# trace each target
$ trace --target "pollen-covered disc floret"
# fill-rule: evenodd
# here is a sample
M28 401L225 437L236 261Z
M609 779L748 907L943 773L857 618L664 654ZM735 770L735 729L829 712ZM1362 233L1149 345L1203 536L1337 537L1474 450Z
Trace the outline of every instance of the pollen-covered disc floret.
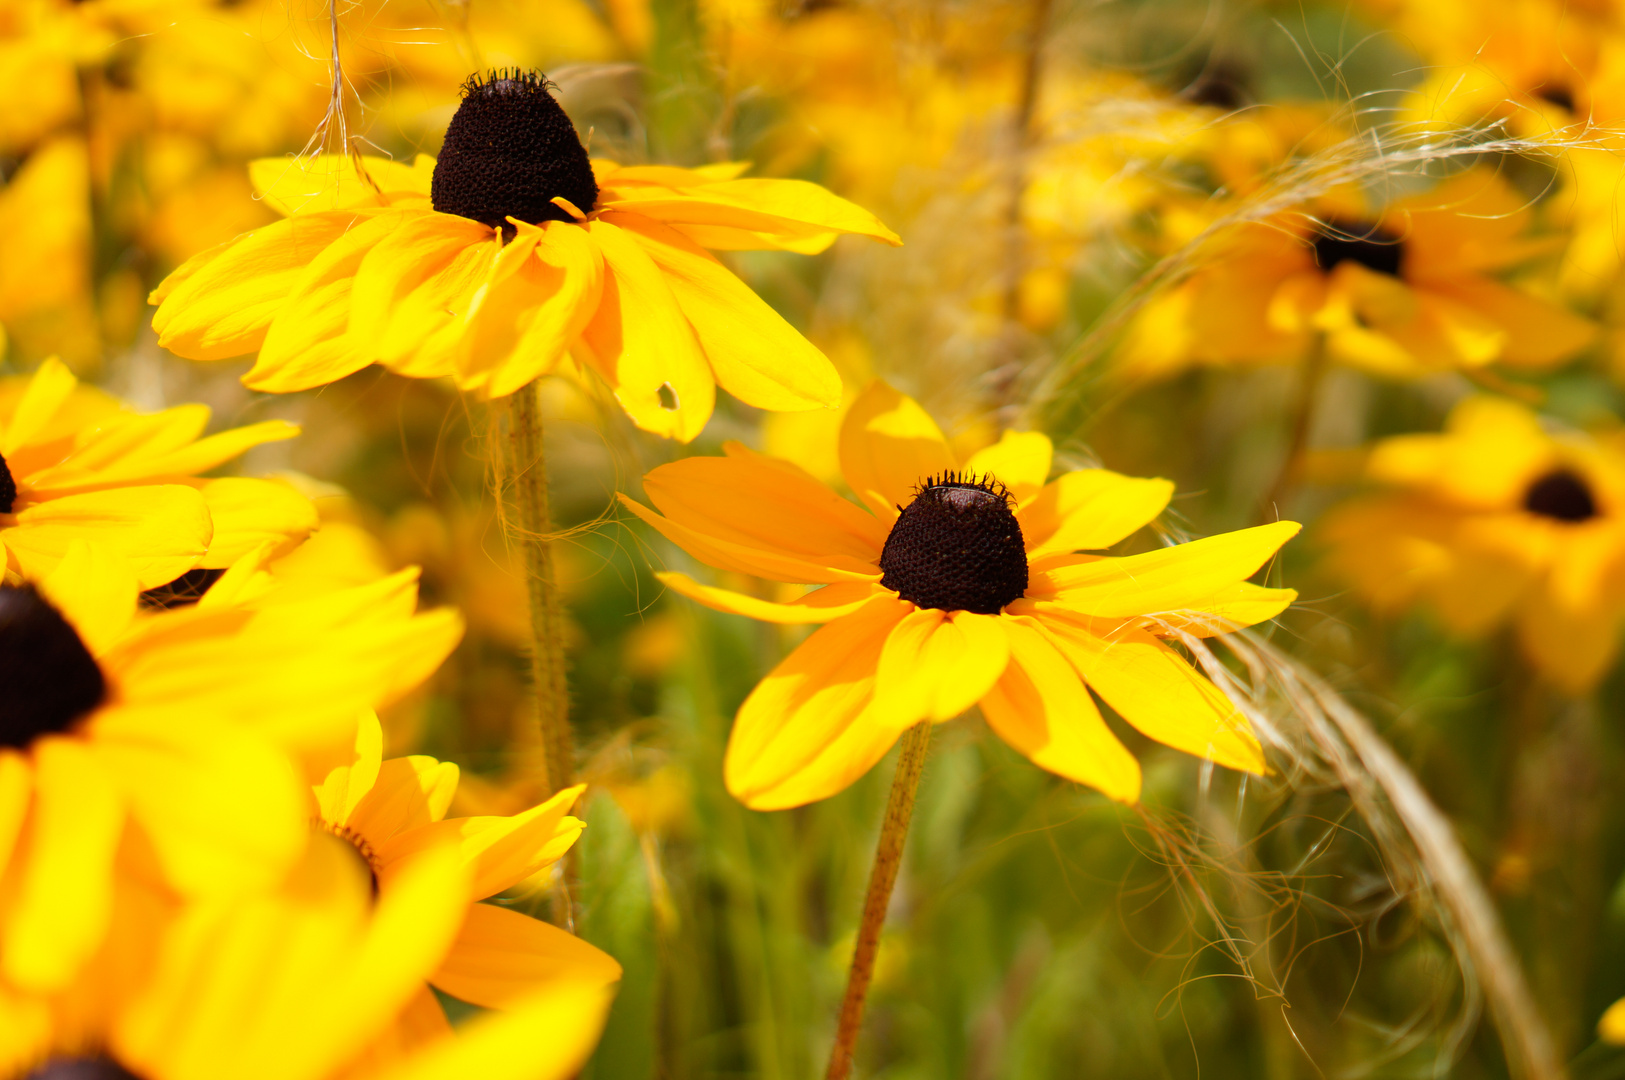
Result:
M591 212L599 194L590 161L568 116L549 91L544 74L513 69L472 76L463 88L463 100L450 123L432 177L431 196L433 209L501 228L508 217L535 224L548 220L572 220L569 213L550 200L561 196L583 213Z
M1373 224L1332 220L1321 225L1313 241L1315 260L1321 270L1329 272L1341 262L1351 261L1377 272L1398 277L1404 260L1404 245L1400 237Z
M921 607L994 614L1024 594L1028 584L1028 562L1020 526L1011 508L1009 492L992 477L950 472L925 481L890 530L881 555L882 585Z
M75 720L101 703L107 690L103 673L71 624L31 586L0 586L0 745L24 749L38 736L67 730Z
M1524 496L1524 508L1531 513L1570 523L1579 523L1597 516L1598 510L1595 499L1585 480L1574 472L1559 468L1541 476L1531 483Z

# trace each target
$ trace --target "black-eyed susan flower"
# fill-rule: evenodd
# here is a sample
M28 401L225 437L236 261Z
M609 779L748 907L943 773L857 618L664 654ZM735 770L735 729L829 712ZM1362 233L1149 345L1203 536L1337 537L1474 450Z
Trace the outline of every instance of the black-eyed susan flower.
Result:
M392 1032L454 940L467 905L467 871L452 845L427 848L402 864L390 890L375 897L362 867L341 843L321 837L310 844L282 883L246 896L178 906L132 879L122 881L109 942L75 984L54 995L22 995L0 984L0 1076L10 1080L218 1080L409 1080L499 1076L525 1080L561 1080L576 1073L597 1041L610 996L602 984L559 981L511 1002L512 1007L410 1048L401 1045Z
M425 755L382 760L382 732L374 716L361 723L352 762L331 770L314 790L313 826L350 844L364 862L381 897L390 895L403 868L423 852L444 844L452 847L468 870L467 908L458 935L400 1020L402 1041L413 1043L450 1030L429 985L464 1001L490 1008L506 1008L551 983L607 987L620 979L620 966L604 952L565 931L507 907L476 902L510 889L548 868L566 853L585 826L568 812L585 787L573 787L524 812L513 816L445 817L458 784L458 766Z
M1345 199L1330 200L1277 220L1239 225L1216 234L1193 274L1147 305L1127 339L1121 359L1129 371L1153 377L1194 365L1237 366L1292 362L1307 356L1320 339L1329 359L1387 377L1414 377L1445 370L1482 368L1495 363L1526 370L1547 370L1569 359L1595 339L1595 325L1560 306L1495 278L1550 245L1525 236L1532 217L1525 201L1505 181L1481 169L1445 181L1427 193L1400 199L1374 214Z
M453 377L462 388L490 396L509 395L572 354L603 376L633 420L648 430L685 440L697 434L711 413L716 384L759 408L797 409L839 405L839 377L827 359L706 250L772 248L815 253L845 231L898 242L875 217L810 182L740 178L741 164L686 169L590 161L569 120L538 73L499 72L469 81L437 162L421 156L411 167L371 158L322 157L303 165L285 160L255 163L254 177L270 205L289 216L189 260L153 293L160 343L185 357L210 360L259 351L245 382L256 389L286 391L324 384L375 362L410 377Z
M31 376L0 381L0 538L11 574L35 579L53 571L74 539L89 541L126 556L143 590L160 586L195 568L222 569L270 539L288 550L317 526L316 512L310 501L283 483L249 478L201 479L197 477L256 445L295 436L299 428L283 421L268 421L201 437L211 411L201 404L182 405L149 415L138 414L101 391L81 385L60 361L48 360Z
M305 844L306 818L293 754L331 753L352 738L357 716L398 696L433 671L459 640L462 622L452 610L415 614L415 575L408 571L369 585L258 609L233 603L231 588L190 608L141 611L128 561L116 552L74 540L55 571L35 585L0 585L0 658L6 690L0 697L0 980L26 991L64 986L105 935L117 857L190 896L229 893L274 881Z
M862 509L792 465L729 443L725 459L694 457L659 467L645 477L645 491L660 514L625 498L626 505L680 547L713 567L772 580L822 586L791 602L777 603L706 586L676 572L659 575L670 588L715 608L780 623L825 623L759 684L739 710L726 756L729 791L758 810L800 805L839 792L876 763L908 727L922 720L947 721L977 702L996 733L1043 768L1131 802L1140 792L1139 765L1105 725L1090 690L1152 739L1231 767L1264 772L1261 748L1237 708L1163 639L1177 630L1208 636L1273 618L1297 595L1246 582L1300 526L1284 521L1124 558L1073 553L1113 545L1157 517L1171 496L1172 484L1095 469L1071 471L1046 484L1053 448L1042 433L1011 434L961 463L920 405L878 382L851 407L840 437L841 468Z
M1595 686L1617 654L1620 625L1625 615L1625 451L1616 440L1546 432L1537 416L1516 402L1473 396L1452 409L1443 433L1400 436L1378 442L1367 461L1366 476L1393 491L1360 497L1329 513L1320 527L1334 570L1348 578L1378 611L1393 612L1420 603L1433 610L1452 633L1470 638L1511 623L1527 660L1562 689L1579 694Z

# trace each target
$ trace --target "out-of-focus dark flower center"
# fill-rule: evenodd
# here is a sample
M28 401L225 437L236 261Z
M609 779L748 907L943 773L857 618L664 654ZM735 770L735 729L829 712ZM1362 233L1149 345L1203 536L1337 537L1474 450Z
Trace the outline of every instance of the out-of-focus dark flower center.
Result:
M111 1060L103 1058L61 1058L51 1060L25 1075L24 1080L142 1080L139 1076Z
M1597 516L1599 511L1594 496L1585 480L1570 470L1559 468L1545 474L1531 483L1524 496L1524 509L1531 513L1570 523L1582 522Z
M18 492L15 480L3 456L0 456L0 513L12 513Z
M171 582L140 593L140 603L143 608L165 610L195 605L202 597L226 572L222 569L196 568L185 573Z
M1399 277L1404 257L1404 243L1398 236L1373 224L1334 220L1323 221L1319 226L1313 242L1315 261L1322 271L1329 272L1342 261L1353 261L1373 271Z
M992 478L950 473L926 481L894 524L881 553L882 585L921 607L994 614L1024 594L1028 583L1028 566L1021 528L1011 508L1008 492Z
M0 745L24 750L40 735L67 731L76 720L102 703L107 690L103 673L71 624L31 586L0 585Z
M571 215L550 200L562 196L583 213L591 213L599 193L588 156L567 114L549 92L544 74L502 69L471 78L463 87L463 99L448 127L432 179L431 196L434 209L509 230L507 217L535 224L550 220L571 221Z

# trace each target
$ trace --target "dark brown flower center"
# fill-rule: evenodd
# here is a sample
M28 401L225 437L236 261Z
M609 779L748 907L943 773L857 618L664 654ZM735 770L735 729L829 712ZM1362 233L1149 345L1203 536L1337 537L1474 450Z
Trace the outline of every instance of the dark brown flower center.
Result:
M1570 523L1582 522L1597 516L1599 512L1595 499L1587 483L1582 477L1567 469L1559 468L1545 474L1535 480L1526 491L1523 502L1524 509L1531 513Z
M881 554L882 584L921 607L994 614L1024 594L1028 583L1028 567L1022 531L1011 509L1008 492L989 475L978 480L969 474L948 473L926 481L892 527Z
M0 513L12 513L18 492L15 480L3 456L0 456Z
M24 750L40 735L67 731L77 719L103 702L107 690L103 673L71 624L31 586L0 585L0 745Z
M463 88L463 99L447 129L443 146L433 173L431 194L434 210L479 221L494 228L504 228L507 217L535 224L550 220L571 221L570 215L550 200L562 196L584 214L592 211L599 193L588 156L568 116L550 93L544 74L513 69L472 76Z
M111 1060L103 1058L60 1058L48 1061L27 1074L23 1080L142 1080L139 1076Z
M140 593L140 603L143 608L165 610L195 605L213 584L226 573L223 569L196 568L186 572L171 582Z
M1329 219L1319 225L1313 243L1314 256L1318 266L1328 273L1341 262L1352 261L1376 272L1398 277L1403 263L1404 243L1396 234L1372 224Z

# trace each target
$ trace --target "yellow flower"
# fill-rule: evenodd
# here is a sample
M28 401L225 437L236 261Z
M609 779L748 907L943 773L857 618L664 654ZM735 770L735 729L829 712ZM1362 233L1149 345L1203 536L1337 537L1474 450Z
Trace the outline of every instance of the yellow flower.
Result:
M1596 684L1616 656L1621 618L1625 616L1625 449L1618 441L1547 433L1536 416L1517 403L1475 396L1452 410L1443 433L1400 436L1376 444L1365 471L1370 479L1400 490L1357 499L1327 515L1321 531L1332 547L1332 567L1350 579L1379 611L1393 611L1421 602L1433 609L1453 633L1471 637L1512 622L1524 654L1537 669L1569 693L1582 693Z
M31 360L57 352L64 355L83 368L97 363L101 349L91 287L92 224L90 210L90 164L84 139L66 135L53 138L32 152L0 191L0 234L8 238L0 248L0 323L13 340L17 355Z
M1102 721L1089 689L1150 738L1231 767L1264 772L1261 749L1235 705L1161 639L1180 631L1207 636L1273 618L1297 595L1245 582L1300 527L1284 521L1122 559L1072 553L1113 545L1158 516L1170 497L1172 484L1092 469L1069 472L1046 485L1053 447L1042 433L1013 433L960 463L932 419L912 400L877 382L853 405L840 434L841 470L866 509L852 505L796 467L729 443L726 458L690 458L659 467L644 478L659 515L626 498L627 506L691 555L717 568L779 581L823 585L791 603L776 603L703 585L680 573L659 575L670 588L718 609L781 623L825 623L759 684L740 709L726 756L726 785L749 806L763 810L796 806L837 793L876 763L907 728L924 719L945 722L977 702L994 731L1041 767L1129 802L1140 792L1139 765Z
M0 543L6 548L8 572L38 579L54 570L73 540L82 539L116 550L129 560L142 590L166 584L195 567L222 569L267 541L289 549L318 524L313 504L285 484L249 478L197 479L197 474L210 470L257 444L294 437L300 429L283 421L268 421L200 438L211 411L201 404L182 405L151 415L136 414L99 390L82 386L60 362L50 359L30 377L0 381Z
M423 852L441 845L453 845L468 874L467 905L460 931L427 983L461 1000L489 1008L507 1008L545 986L561 983L607 987L621 979L621 967L603 951L556 927L513 910L479 901L509 889L551 866L569 849L585 825L567 813L585 787L565 789L540 805L510 817L487 816L445 819L458 783L458 766L425 756L381 760L383 732L374 716L362 721L351 762L330 771L316 789L312 825L350 843L367 866L380 898L390 897L404 868ZM426 984L397 1024L402 1042L408 1045L449 1031L448 1021Z
M1148 305L1127 340L1121 361L1133 372L1161 376L1193 364L1230 365L1291 362L1303 357L1321 336L1330 359L1388 377L1412 377L1454 368L1478 368L1497 362L1522 369L1545 370L1561 363L1593 341L1595 325L1559 306L1492 278L1543 249L1541 241L1522 238L1531 217L1525 200L1488 171L1474 171L1444 182L1426 194L1398 200L1374 217L1329 201L1313 209L1318 221L1307 223L1302 215L1235 227L1218 236L1196 272Z
M165 896L133 881L121 882L113 936L76 985L47 997L16 994L0 984L0 1077L61 1076L156 1080L416 1080L500 1076L523 1080L563 1080L577 1072L597 1041L610 997L602 983L557 982L513 1001L511 1010L478 1019L423 1046L402 1048L390 1031L421 993L423 979L446 955L466 909L467 873L453 847L433 847L403 864L388 891L374 898L364 871L337 841L311 843L284 883L261 893L176 907Z
M416 578L410 570L373 584L257 610L233 602L242 571L231 572L194 608L141 612L129 564L117 552L74 540L55 571L34 586L0 586L0 668L7 692L0 701L0 979L27 990L61 987L97 945L106 930L116 856L130 860L185 895L227 892L275 880L306 842L298 777L289 753L327 753L350 738L358 713L385 704L434 671L462 634L460 618L448 609L415 616Z
M412 167L364 157L365 177L350 158L321 157L304 165L282 160L255 163L255 184L286 218L191 259L153 292L160 344L192 359L217 359L258 350L258 361L243 381L258 390L289 391L327 383L375 362L413 377L453 377L461 388L490 396L510 394L572 354L603 376L635 423L651 431L688 441L710 416L717 383L749 404L773 410L838 405L840 379L827 359L705 249L772 248L816 253L845 231L898 242L875 217L809 182L740 178L740 164L691 169L592 162L539 74L499 74L469 82L438 162L421 156Z

